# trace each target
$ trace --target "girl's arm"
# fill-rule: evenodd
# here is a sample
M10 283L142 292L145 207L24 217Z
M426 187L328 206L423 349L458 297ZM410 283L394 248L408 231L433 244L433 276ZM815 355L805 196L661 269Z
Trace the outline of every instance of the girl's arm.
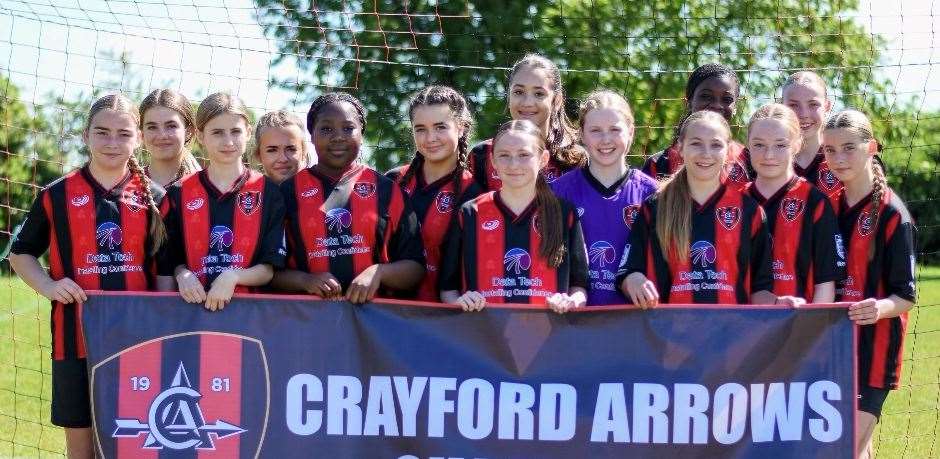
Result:
M291 269L276 270L271 283L272 287L279 290L291 292L302 292L319 296L325 299L330 299L339 297L342 293L342 288L338 280L333 275L328 272L314 273L308 273L303 271Z
M890 297L882 299L869 298L853 304L849 306L848 310L849 318L859 325L866 325L873 324L881 319L892 318L897 317L908 311L914 306L914 302L900 297L896 295L891 295Z
M346 293L346 299L353 303L359 304L367 302L374 298L380 286L384 286L397 290L411 290L420 282L425 272L424 266L416 261L408 259L404 259L384 264L377 264L371 265L353 279Z
M18 276L37 292L48 299L66 304L87 301L87 294L72 279L64 278L57 281L53 280L42 267L35 256L27 254L9 254L9 261L11 266Z
M170 276L161 276L157 275L155 281L155 287L157 291L167 291L172 292L177 291L177 286L174 277Z
M814 292L812 300L813 303L831 303L835 301L835 282L831 281L814 285Z
M261 263L263 264L257 264L246 269L235 269L224 271L214 280L206 297L205 307L210 310L214 311L223 309L230 301L234 293L236 286L240 285L249 287L266 285L271 281L274 271L272 265Z
M652 256L646 249L650 246L649 241L654 236L653 232L655 225L653 218L654 208L648 201L640 209L632 226L629 241L624 251L616 277L617 284L626 297L635 305L645 309L654 307L658 305L660 298L657 287L653 281L649 280L645 272L648 265L647 257Z

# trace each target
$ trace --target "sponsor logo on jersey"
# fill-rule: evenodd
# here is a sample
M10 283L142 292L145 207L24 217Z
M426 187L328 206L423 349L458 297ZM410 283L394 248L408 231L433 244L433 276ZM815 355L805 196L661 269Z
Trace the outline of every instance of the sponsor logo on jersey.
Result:
M371 196L375 191L375 184L368 182L356 182L353 186L353 190L359 197L363 198L367 198Z
M199 209L205 204L205 200L202 198L196 198L186 203L186 208L191 211L195 211Z
M311 198L319 194L319 188L312 188L306 190L301 193L301 197L304 198Z
M261 207L260 198L260 192L256 191L247 191L238 194L238 207L244 215L249 216L251 215Z
M620 264L622 265L626 265L628 258L629 260L629 255L631 247L631 243L630 245L629 243L625 245L623 254L621 258Z
M504 265L507 272L512 270L517 276L524 270L528 270L531 266L531 258L528 252L521 248L512 248L505 253L504 258Z
M490 231L494 230L499 227L500 224L499 220L493 219L495 220L490 220L486 221L481 224L481 227L483 230Z
M806 201L792 197L788 197L783 200L781 207L781 213L787 221L791 222L795 221L804 210Z
M690 256L692 265L699 265L703 268L706 268L710 264L715 262L717 258L717 251L714 245L707 241L701 240L703 241L697 241L691 245Z
M325 220L329 230L340 232L342 230L350 227L352 222L352 217L350 212L344 208L335 208L327 211Z
M589 249L589 257L590 263L597 265L602 268L614 262L616 257L615 248L609 242L601 240L602 241L597 241L592 244Z
M122 229L115 222L104 222L96 228L96 238L99 247L105 247L109 250L112 250L121 245L123 238Z
M858 225L858 231L861 236L867 236L871 234L873 230L873 224L872 219L871 212L867 211L864 211L859 214Z
M455 194L451 191L443 190L438 193L435 199L435 203L437 211L441 213L448 213L453 207L455 199Z
M576 210L577 214L579 218L583 217L585 210L583 207L577 207Z
M628 229L632 229L632 224L635 222L640 206L635 204L624 207L622 213L624 222Z
M222 225L215 225L210 232L210 240L209 245L211 249L215 249L216 251L220 251L231 246L234 240L234 234L230 228Z
M843 241L841 234L834 234L834 241L835 245L836 253L840 260L845 260L845 251Z
M83 206L88 203L90 199L88 195L83 195L81 196L77 196L72 198L71 200L71 204L76 207L80 207Z
M716 217L718 221L725 229L730 230L734 229L741 219L741 210L739 207L729 206L716 208Z

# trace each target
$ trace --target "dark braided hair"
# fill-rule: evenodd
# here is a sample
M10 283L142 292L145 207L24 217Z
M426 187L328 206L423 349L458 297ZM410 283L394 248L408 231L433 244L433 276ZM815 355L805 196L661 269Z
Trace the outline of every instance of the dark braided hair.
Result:
M545 69L549 75L550 88L554 93L549 121L548 132L543 133L551 158L568 169L583 166L587 163L587 153L579 144L579 133L569 120L564 107L565 95L559 68L554 62L539 54L531 53L524 56L514 64L508 76L507 85L507 97L511 90L513 78L523 68Z
M463 173L469 168L469 141L474 125L474 121L466 99L456 90L448 86L429 86L411 96L409 107L409 117L413 120L414 112L417 107L436 105L445 105L449 107L453 119L459 128L464 130L458 140L457 147L457 164L452 173L454 195L459 198L463 190L461 189ZM422 154L416 152L410 163L409 167L400 179L401 185L406 185L415 175L424 162L424 158Z
M728 77L734 84L736 98L739 94L739 90L740 82L734 70L724 65L716 63L708 63L700 66L693 70L688 79L685 91L685 96L688 104L690 104L696 89L705 81L714 78L721 78ZM674 134L669 146L676 145L680 136L680 130L692 113L691 107L687 106L686 112L676 125L674 129Z
M313 132L317 117L323 108L333 103L346 102L353 106L357 112L361 128L364 132L366 125L366 117L367 113L362 103L356 97L344 92L331 92L320 95L313 101L307 114L307 126L308 132L312 134Z

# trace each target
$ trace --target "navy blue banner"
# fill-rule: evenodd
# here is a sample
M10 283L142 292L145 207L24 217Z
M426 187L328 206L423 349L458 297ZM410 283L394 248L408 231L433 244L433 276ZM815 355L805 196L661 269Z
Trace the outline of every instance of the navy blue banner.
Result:
M852 458L854 427L854 329L842 307L815 307L798 310L771 308L664 308L647 311L612 308L561 315L538 309L489 308L476 314L430 305L371 303L362 306L294 297L248 296L237 298L221 312L209 312L174 295L107 295L91 295L83 310L97 445L104 457L331 457L371 458L768 457Z

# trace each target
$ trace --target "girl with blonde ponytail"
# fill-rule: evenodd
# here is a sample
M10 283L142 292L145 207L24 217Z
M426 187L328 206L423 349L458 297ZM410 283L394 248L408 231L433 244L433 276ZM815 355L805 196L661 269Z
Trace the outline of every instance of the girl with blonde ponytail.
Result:
M122 94L101 97L91 107L82 137L91 155L87 164L50 184L39 192L20 231L14 238L9 261L16 273L35 290L52 301L52 423L65 428L68 457L92 457L93 450L85 348L82 336L81 303L87 300L85 290L122 290L126 291L171 290L173 285L170 277L155 277L150 269L155 255L165 241L165 231L158 206L164 195L163 189L151 183L133 157L141 142L138 109ZM48 251L49 273L37 260Z
M177 183L185 176L201 170L201 167L188 147L195 136L195 119L192 105L186 97L171 89L158 89L151 92L140 105L139 111L141 115L140 124L144 149L149 153L150 163L144 170L147 176L165 187Z
M882 165L875 159L882 148L874 137L870 121L862 112L845 109L829 118L823 130L825 159L844 187L832 197L846 251L846 279L838 284L838 300L852 303L848 309L849 318L860 326L858 336L858 382L859 394L856 428L857 449L862 457L872 457L872 434L889 391L899 388L908 311L913 307L916 299L915 256L913 241L913 221L903 201L887 184Z
M653 307L660 303L772 304L776 302L795 305L801 300L789 297L777 297L770 291L772 286L770 245L765 216L760 207L737 186L726 184L721 178L731 140L730 129L726 119L716 112L699 111L691 114L679 129L677 152L682 155L683 165L663 186L659 193L644 204L633 227L628 247L617 277L618 284L632 302L643 308Z
M568 202L555 197L540 171L549 160L540 128L527 119L503 123L494 139L492 161L501 180L501 190L486 193L462 206L445 239L443 259L452 261L443 265L439 283L442 301L459 305L465 310L479 310L489 303L525 303L546 304L556 312L562 313L586 304L587 259L583 236L575 208Z

